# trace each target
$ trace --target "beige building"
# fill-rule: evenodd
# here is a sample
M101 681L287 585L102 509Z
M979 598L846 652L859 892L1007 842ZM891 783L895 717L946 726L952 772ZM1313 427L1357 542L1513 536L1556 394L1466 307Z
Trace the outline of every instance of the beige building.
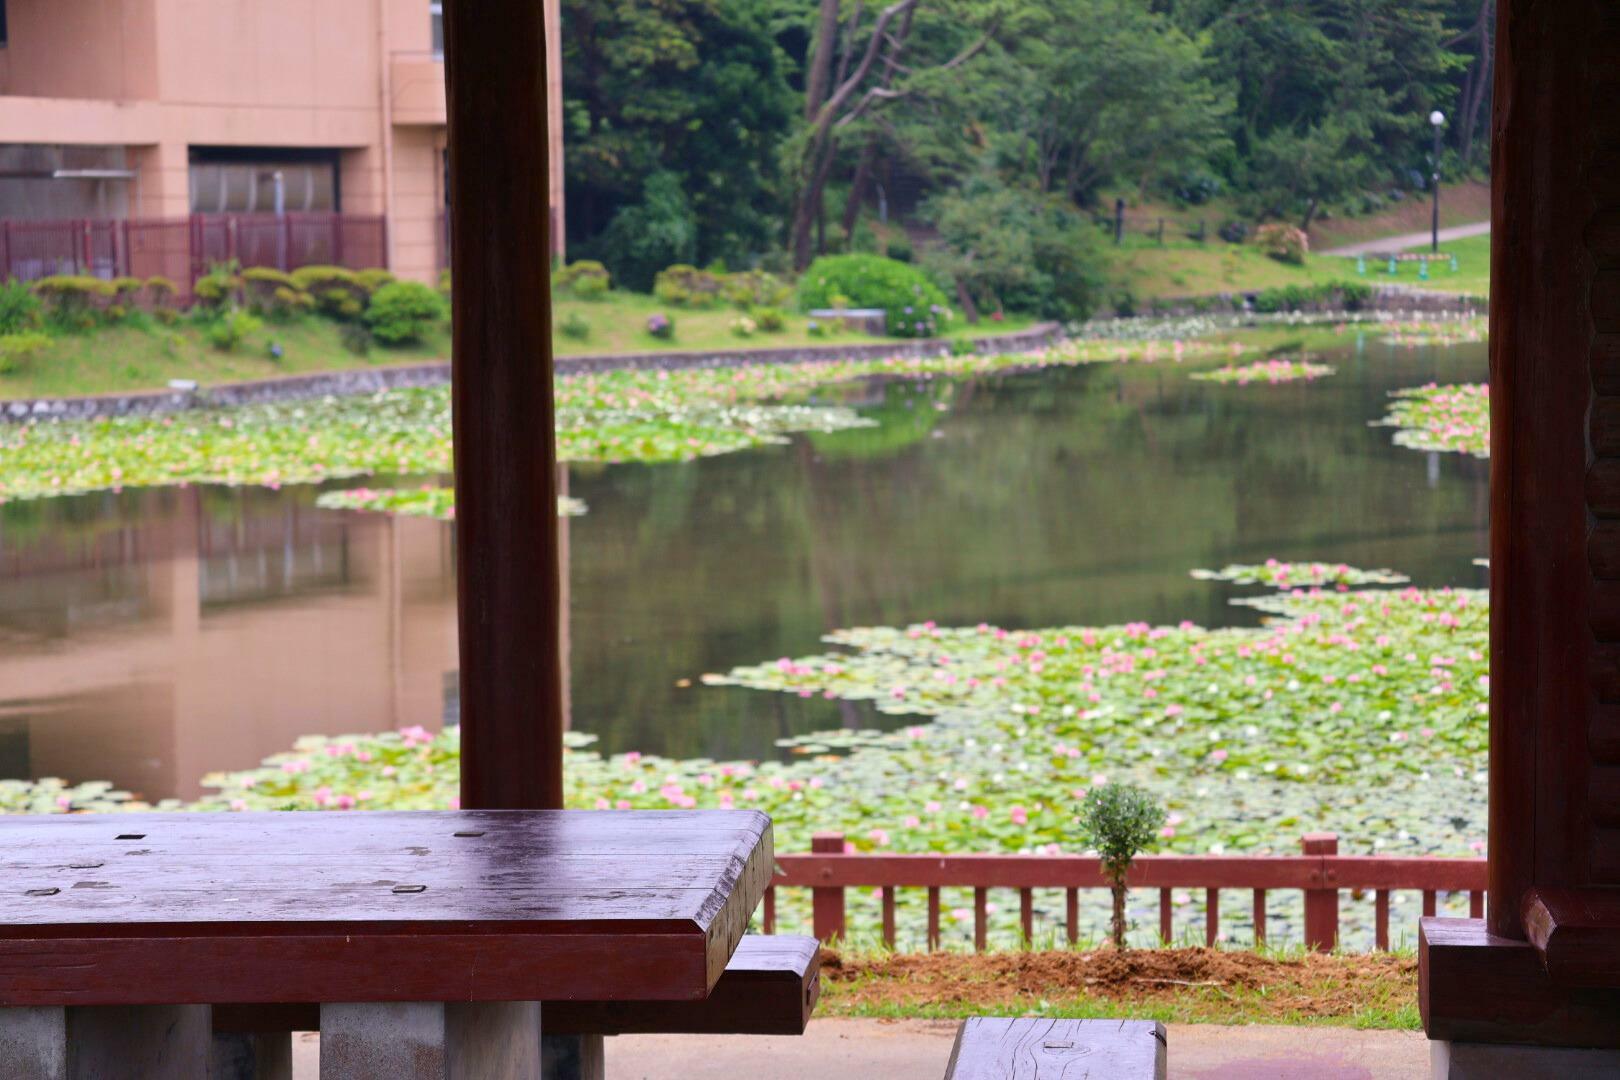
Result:
M30 221L88 218L182 219L194 214L269 214L307 211L386 216L386 262L403 276L429 280L443 259L445 104L438 4L425 0L0 0L0 220Z

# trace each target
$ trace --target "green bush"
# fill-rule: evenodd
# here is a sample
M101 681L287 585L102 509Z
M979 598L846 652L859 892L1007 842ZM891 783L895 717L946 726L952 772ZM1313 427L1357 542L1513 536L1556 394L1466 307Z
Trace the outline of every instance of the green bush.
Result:
M372 333L363 322L346 322L340 325L340 340L344 348L353 355L364 357L369 355L373 341Z
M950 355L960 357L974 355L977 351L975 344L970 338L952 338L949 345Z
M593 260L579 260L557 271L552 280L554 290L571 292L583 299L592 300L599 299L607 293L611 286L611 274L601 262Z
M224 312L206 327L205 337L217 349L226 353L234 352L249 336L262 328L262 320L244 309L234 308Z
M675 321L670 317L662 313L656 313L648 317L646 324L647 332L656 338L667 340L673 339L675 332Z
M354 272L354 277L356 282L369 293L374 293L383 286L394 282L398 279L391 271L379 268L369 268Z
M37 328L42 320L42 305L40 299L22 281L13 280L0 284L0 335L13 335Z
M154 276L145 280L143 294L144 302L149 308L160 311L170 306L178 292L176 284L166 277Z
M72 331L89 329L101 322L116 298L116 289L110 281L86 276L61 275L41 278L30 286L41 302L49 322L59 328Z
M451 294L451 271L447 268L439 272L437 280L437 289L447 300Z
M245 301L249 309L256 314L279 320L286 319L310 309L314 304L313 298L298 285L290 274L272 268L256 267L244 271L241 276Z
M759 270L752 270L726 274L720 280L720 294L725 301L744 311L760 306L776 307L789 302L793 291L789 283L772 274Z
M447 314L443 298L432 288L419 282L394 282L380 287L372 297L370 307L365 311L364 322L377 339L387 345L400 345L419 341L431 331Z
M660 300L675 306L703 308L712 306L719 297L722 286L721 278L714 273L684 264L676 264L658 272L654 282L654 293Z
M692 206L676 173L661 169L645 179L640 203L620 207L595 246L621 287L643 292L653 287L658 270L669 265L692 263L697 257L697 227Z
M577 312L569 312L559 325L560 332L567 338L582 341L588 339L591 329L589 322Z
M764 307L754 309L751 314L761 331L768 333L778 333L784 331L786 320L784 315L780 309L775 307Z
M914 251L909 239L902 235L888 241L885 250L887 257L896 261L908 263L912 262L914 258Z
M341 321L357 320L364 312L371 294L353 271L341 267L316 265L297 268L291 274L293 283L312 297L318 310L323 314Z
M1090 788L1081 802L1077 824L1081 842L1098 853L1104 878L1108 881L1113 897L1112 937L1117 948L1125 949L1127 875L1134 858L1154 843L1167 818L1165 812L1144 789L1128 784L1110 783Z
M5 333L0 334L0 374L8 374L17 370L38 354L50 346L52 339L44 333L30 330Z
M1315 307L1331 310L1340 309L1350 311L1360 311L1373 296L1372 287L1360 282L1330 282L1311 286L1293 284L1263 290L1255 294L1252 303L1254 311L1265 314L1302 311Z
M950 321L951 315L943 293L922 271L911 265L874 255L856 254L827 256L816 259L800 279L798 297L801 309L810 310L835 306L834 298L843 297L851 307L884 309L888 334L899 337L930 337Z
M747 315L742 315L732 320L730 324L730 330L736 336L744 338L752 337L758 331L758 323Z

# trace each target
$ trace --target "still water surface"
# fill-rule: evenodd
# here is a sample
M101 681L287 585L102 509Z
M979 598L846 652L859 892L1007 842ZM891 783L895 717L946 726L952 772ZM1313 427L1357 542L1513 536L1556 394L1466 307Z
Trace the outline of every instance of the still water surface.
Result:
M566 521L572 722L611 749L713 757L765 757L780 736L875 719L846 704L698 685L701 673L816 650L819 635L837 627L923 621L1034 626L1144 621L1231 624L1254 618L1222 586L1190 580L1189 569L1280 557L1399 568L1423 585L1484 585L1487 463L1393 447L1389 430L1367 425L1384 414L1389 389L1485 378L1484 345L1400 351L1371 339L1325 358L1339 373L1318 383L1239 387L1192 381L1178 366L1092 366L961 382L868 384L846 394L880 425L684 465L573 467L567 484L590 513ZM198 795L206 771L250 766L302 735L440 725L457 714L452 525L316 508L314 488L134 491L0 505L0 776L111 780L151 798Z

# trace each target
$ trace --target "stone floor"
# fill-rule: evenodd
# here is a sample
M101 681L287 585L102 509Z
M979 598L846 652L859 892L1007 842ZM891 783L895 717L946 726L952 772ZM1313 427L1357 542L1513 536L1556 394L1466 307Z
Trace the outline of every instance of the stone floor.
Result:
M608 1040L606 1051L609 1080L735 1080L739 1077L761 1080L863 1080L941 1080L957 1026L954 1022L823 1019L814 1021L804 1037L628 1036ZM1170 1078L1181 1080L1403 1080L1429 1076L1429 1046L1421 1033L1271 1026L1170 1025L1168 1037ZM316 1080L318 1039L310 1034L295 1037L294 1080Z

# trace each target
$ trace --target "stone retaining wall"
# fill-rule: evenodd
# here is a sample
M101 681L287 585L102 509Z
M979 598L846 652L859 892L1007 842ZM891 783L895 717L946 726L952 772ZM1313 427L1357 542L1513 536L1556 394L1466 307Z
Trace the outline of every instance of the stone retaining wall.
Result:
M447 384L451 376L448 360L405 365L339 370L180 389L0 402L0 422L161 414L206 407L228 407L260 403L379 392L384 390ZM782 363L939 356L950 353L950 339L922 339L875 343L693 352L648 353L557 357L554 364L559 373L595 373L622 370L672 370ZM1042 323L1031 328L976 340L975 347L981 352L1022 352L1044 348L1062 337L1062 327L1055 323Z

